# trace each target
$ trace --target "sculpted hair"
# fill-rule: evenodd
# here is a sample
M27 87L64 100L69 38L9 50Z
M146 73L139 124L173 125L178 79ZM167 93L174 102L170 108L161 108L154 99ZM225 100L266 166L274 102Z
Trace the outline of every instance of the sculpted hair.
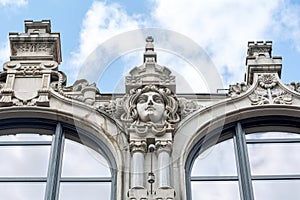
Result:
M161 95L164 101L165 107L165 115L166 121L168 124L172 124L177 123L180 119L180 118L177 112L178 110L178 104L176 99L173 94L172 94L170 89L163 87L159 87L155 85L148 85L141 88L133 89L130 91L130 95L129 96L125 101L124 107L125 111L126 112L122 115L121 119L126 122L130 122L137 121L139 117L138 116L137 107L136 109L137 101L138 99L141 94L148 92L156 92Z

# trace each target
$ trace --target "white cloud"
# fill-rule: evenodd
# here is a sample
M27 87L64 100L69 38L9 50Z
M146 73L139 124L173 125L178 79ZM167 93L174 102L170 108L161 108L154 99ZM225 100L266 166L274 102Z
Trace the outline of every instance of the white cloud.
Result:
M19 6L24 6L28 4L28 1L26 0L0 0L0 5L5 6L12 6L10 5Z
M244 65L246 53L247 41L252 40L267 40L271 38L265 33L272 28L273 23L273 15L280 7L281 0L270 1L266 0L241 1L237 0L216 0L208 1L188 0L184 1L176 0L166 0L162 1L154 0L156 6L152 17L162 26L181 33L193 39L209 53L218 69L223 73L227 72L232 76L224 82L240 81L245 71Z
M229 0L216 0L208 1L188 0L184 1L176 0L166 0L162 1L154 0L149 0L153 3L151 15L147 15L147 22L140 16L136 16L128 15L124 8L115 3L111 4L95 1L87 13L83 21L80 39L80 45L78 51L74 52L71 60L65 64L72 70L73 77L68 77L76 80L76 73L83 62L98 45L120 33L138 28L142 26L158 27L175 31L185 35L193 40L201 46L207 52L222 75L225 87L229 84L243 81L245 71L245 59L247 51L247 42L253 40L262 40L291 41L295 48L300 52L300 43L298 43L300 36L300 9L288 0L253 0L249 1ZM188 72L193 75L193 70L184 70L186 78L190 76Z
M77 77L77 73L80 67L85 60L95 49L100 44L114 36L123 32L132 30L137 29L142 22L139 20L138 16L129 16L124 9L117 4L109 4L102 2L95 1L87 12L83 21L82 28L80 35L80 45L78 51L72 53L72 59L67 64L70 68L68 69L73 71L73 79Z
M294 47L300 54L300 42L299 44L300 36L300 5L298 4L292 3L289 1L282 1L280 5L280 9L278 9L276 13L274 13L272 34L276 37L276 40L281 40L290 41L292 45L290 46Z

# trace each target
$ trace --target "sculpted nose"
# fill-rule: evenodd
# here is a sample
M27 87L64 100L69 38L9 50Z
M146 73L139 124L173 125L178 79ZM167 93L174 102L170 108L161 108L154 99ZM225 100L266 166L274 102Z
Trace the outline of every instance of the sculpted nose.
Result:
M148 102L148 105L153 105L153 102L151 98Z

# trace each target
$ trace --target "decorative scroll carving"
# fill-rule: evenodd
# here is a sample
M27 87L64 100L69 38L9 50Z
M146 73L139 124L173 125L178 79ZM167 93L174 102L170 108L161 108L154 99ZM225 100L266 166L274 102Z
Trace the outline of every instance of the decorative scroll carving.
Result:
M89 84L88 80L83 79L77 80L73 85L69 87L65 87L65 79L66 81L65 75L60 72L52 72L58 77L58 81L52 83L51 86L52 88L63 96L70 99L76 100L92 105L95 103L96 94L99 93L99 89L97 88L95 83Z
M181 119L185 118L185 117L194 112L202 107L204 106L202 106L197 104L196 101L185 99L187 98L178 98L180 110L180 113Z
M117 119L120 119L122 114L125 112L124 107L124 103L123 98L118 98L116 99L111 101L100 106L97 108L103 112L107 113L108 115Z
M288 87L293 90L300 93L300 83L291 82L290 84L287 84Z
M130 146L130 152L133 153L137 151L139 151L143 153L146 153L147 151L147 145L146 141L130 141L129 148Z
M100 93L99 92L98 88L97 88L95 83L89 84L90 83L86 80L83 79L79 80L78 80L73 84L72 89L73 87L73 92L77 92L78 94L71 97L74 99L87 103L91 105L95 102L96 93Z
M292 102L292 95L288 93L279 86L277 78L275 74L260 74L258 78L258 86L255 90L249 97L250 100L252 105L275 104L291 104Z
M247 91L249 87L245 84L247 83L241 82L243 83L238 83L234 85L229 85L229 96L234 97L239 95Z
M5 71L10 70L16 70L18 74L23 75L21 74L28 75L38 75L42 73L42 70L57 70L58 66L58 64L57 63L53 61L43 62L37 61L33 61L29 63L13 61L10 62L6 63L5 63L3 67Z
M158 140L155 144L157 152L158 153L160 153L162 151L168 151L166 152L170 153L172 149L172 141L162 141Z

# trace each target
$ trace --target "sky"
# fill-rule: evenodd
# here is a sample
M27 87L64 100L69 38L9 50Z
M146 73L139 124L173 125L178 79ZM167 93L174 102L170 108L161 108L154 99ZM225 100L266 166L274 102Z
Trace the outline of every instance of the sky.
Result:
M8 32L24 32L24 20L37 20L50 19L52 32L61 32L62 53L63 59L59 69L68 75L68 85L73 84L78 77L82 65L93 51L100 45L119 34L138 29L151 28L166 29L183 35L196 43L207 53L222 79L224 88L228 88L228 85L244 81L245 65L245 60L247 53L247 41L264 41L269 40L273 41L273 56L283 56L282 80L286 83L299 81L298 70L298 58L300 54L300 2L291 0L213 0L209 1L197 0L166 0L162 1L156 0L105 1L87 0L83 1L59 0L48 0L44 1L32 0L0 0L0 62L3 63L9 60ZM142 64L142 53L141 49L124 52L123 56L112 61L104 72L98 75L97 85L103 93L118 91L118 84L122 83L122 77L127 74L129 69ZM163 52L158 52L158 63L166 66L185 77L190 77L194 74L189 65L183 61L178 62L178 55L171 54L166 56ZM196 86L198 77L193 77L188 84Z
M52 32L60 32L61 36L63 62L59 65L59 69L67 74L69 85L73 84L79 75L82 65L91 54L98 46L122 33L143 28L156 28L169 30L184 35L203 49L211 59L222 78L225 88L232 84L243 81L245 70L245 60L247 53L247 41L261 41L269 40L273 41L273 56L283 56L282 81L287 83L300 81L298 66L300 54L300 3L295 0L175 0L151 0L105 1L87 0L81 1L73 0L0 0L0 64L9 60L8 32L24 32L24 20L37 20L50 19ZM99 74L98 86L101 92L111 92L115 91L124 74L131 68L142 63L142 53L140 49L124 52L124 57L112 61L105 71L107 75ZM176 70L177 74L190 79L189 85L195 83L197 76L193 77L193 70L180 56L161 51L158 55L158 62Z

